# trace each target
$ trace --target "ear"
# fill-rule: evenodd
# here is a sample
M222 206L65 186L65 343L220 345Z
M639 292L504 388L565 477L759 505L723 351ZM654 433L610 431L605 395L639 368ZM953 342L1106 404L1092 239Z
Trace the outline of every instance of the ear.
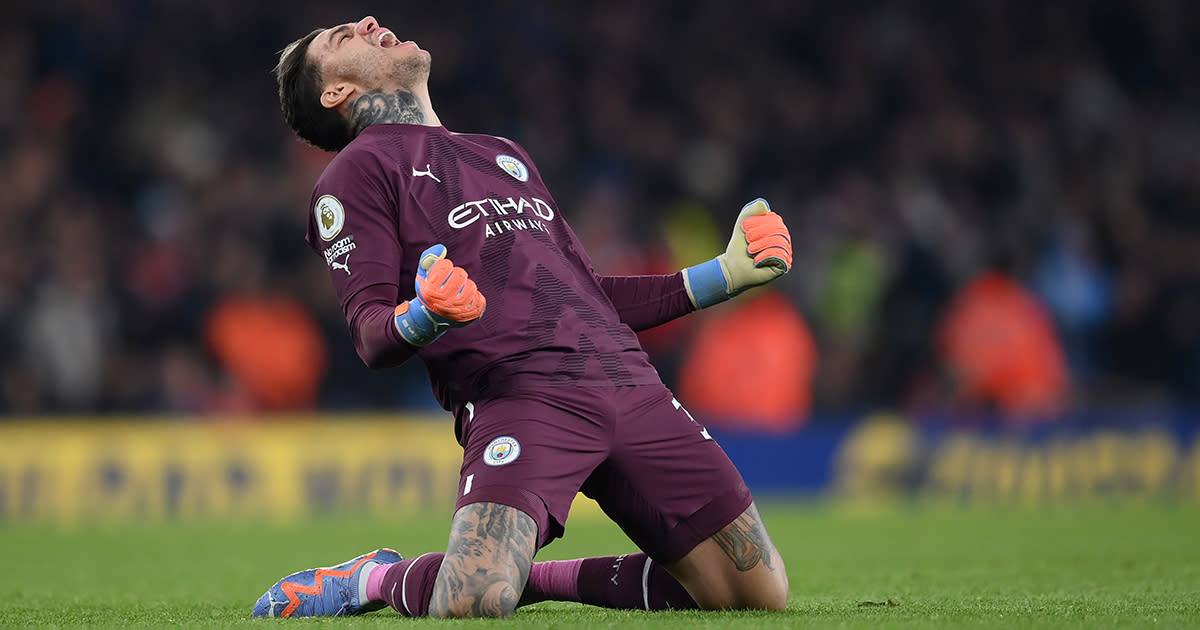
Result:
M348 99L355 91L355 87L348 83L343 82L327 86L321 95L320 100L323 107L330 109L334 109L338 107Z

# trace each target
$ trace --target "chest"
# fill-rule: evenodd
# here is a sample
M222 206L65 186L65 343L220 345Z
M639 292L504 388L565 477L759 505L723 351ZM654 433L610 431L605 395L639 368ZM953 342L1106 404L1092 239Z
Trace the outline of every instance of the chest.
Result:
M458 142L438 136L415 148L397 166L395 176L400 197L400 238L408 248L424 249L429 231L437 242L445 243L453 251L465 248L478 253L493 248L493 243L504 242L506 251L527 240L544 246L547 239L558 242L565 228L553 198L530 164L508 146L475 142Z

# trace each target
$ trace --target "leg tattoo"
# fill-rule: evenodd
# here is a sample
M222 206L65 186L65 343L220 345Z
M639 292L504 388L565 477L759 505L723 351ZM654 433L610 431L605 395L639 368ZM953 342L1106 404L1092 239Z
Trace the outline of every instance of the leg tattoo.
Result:
M429 610L430 617L500 617L510 615L515 610L528 577L536 546L537 526L530 516L512 507L493 503L478 503L465 506L455 514L448 548L434 587Z
M772 556L774 549L755 506L751 505L742 515L713 536L713 540L717 543L734 564L737 569L743 572L751 570L761 562L770 570L774 571L772 564Z

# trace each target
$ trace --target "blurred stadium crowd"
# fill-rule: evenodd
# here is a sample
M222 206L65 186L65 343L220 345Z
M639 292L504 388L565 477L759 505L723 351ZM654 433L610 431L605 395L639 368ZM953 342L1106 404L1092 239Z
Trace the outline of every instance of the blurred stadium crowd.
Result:
M1200 58L1200 6L1186 0L1042 2L654 1L364 3L299 0L286 4L168 0L17 0L0 9L0 352L0 411L9 415L106 412L205 413L286 409L427 408L433 403L419 363L375 374L358 363L320 261L303 244L311 186L330 156L296 142L280 118L271 69L282 46L313 29L370 15L433 54L433 102L448 129L506 135L526 145L601 273L667 273L720 252L738 208L752 197L765 196L790 224L797 254L795 271L769 289L643 335L657 367L691 407L717 415L752 415L784 427L814 409L1001 410L1015 419L1033 419L1097 405L1195 402L1200 386L1200 96L1193 75Z

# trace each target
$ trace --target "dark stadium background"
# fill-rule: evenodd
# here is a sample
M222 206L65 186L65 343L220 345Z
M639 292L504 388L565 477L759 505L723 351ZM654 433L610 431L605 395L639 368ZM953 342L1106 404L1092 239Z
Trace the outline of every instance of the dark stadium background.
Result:
M358 363L320 263L302 242L311 185L328 156L294 141L279 117L271 70L281 47L312 29L370 15L433 53L432 94L440 118L451 130L505 134L525 144L602 273L668 272L718 253L741 203L764 195L787 220L795 240L796 269L776 285L780 308L800 315L815 344L816 360L795 382L764 385L804 392L796 416L826 418L870 408L969 417L1001 411L995 401L963 399L935 343L938 322L959 290L986 268L1005 272L1046 309L1067 369L1063 403L1052 415L1120 408L1187 409L1200 393L1200 99L1195 78L1200 8L1185 0L1146 2L817 2L813 1L426 3L52 0L5 2L0 21L0 411L9 417L67 414L211 415L294 408L328 410L429 410L433 404L419 364L375 374ZM278 354L272 340L251 334L223 341L250 352L215 349L213 313L230 299L295 316L296 352L313 358L289 384L248 384L230 364ZM677 387L707 314L645 339L665 379ZM320 330L315 343L304 336L306 318ZM254 388L284 388L275 400Z
M765 196L791 227L796 265L773 285L641 335L655 365L690 414L707 428L743 473L790 571L791 597L786 613L645 614L549 603L518 611L520 627L787 628L814 627L1200 627L1200 420L1200 3L1187 0L822 0L646 0L363 2L187 0L0 0L0 568L0 612L0 627L131 626L233 627L250 623L250 603L279 576L388 544L408 555L444 548L463 458L446 413L436 407L420 363L371 372L356 357L322 262L303 242L311 188L330 156L299 143L281 121L272 70L281 48L313 29L370 16L433 54L432 103L448 129L506 135L524 144L601 274L671 273L722 252L741 204ZM538 560L628 552L634 547L593 501L576 500L564 539L539 552ZM355 625L396 625L393 611L355 620Z
M418 363L373 373L356 357L321 260L303 244L311 187L330 156L300 144L282 122L271 71L283 46L313 29L370 16L433 54L432 103L448 129L509 136L525 145L601 274L670 273L721 252L741 204L762 195L789 224L796 252L793 272L769 287L641 335L662 377L741 469L789 569L791 596L786 613L647 614L547 603L517 612L520 627L785 628L818 627L1200 627L1200 403L1200 3L1188 0L634 0L366 2L188 0L0 0L0 568L0 627L250 625L250 603L279 576L388 544L408 555L444 548L463 455ZM592 501L575 501L565 538L538 553L538 560L620 553L634 548ZM394 612L354 620L355 627L396 626Z

